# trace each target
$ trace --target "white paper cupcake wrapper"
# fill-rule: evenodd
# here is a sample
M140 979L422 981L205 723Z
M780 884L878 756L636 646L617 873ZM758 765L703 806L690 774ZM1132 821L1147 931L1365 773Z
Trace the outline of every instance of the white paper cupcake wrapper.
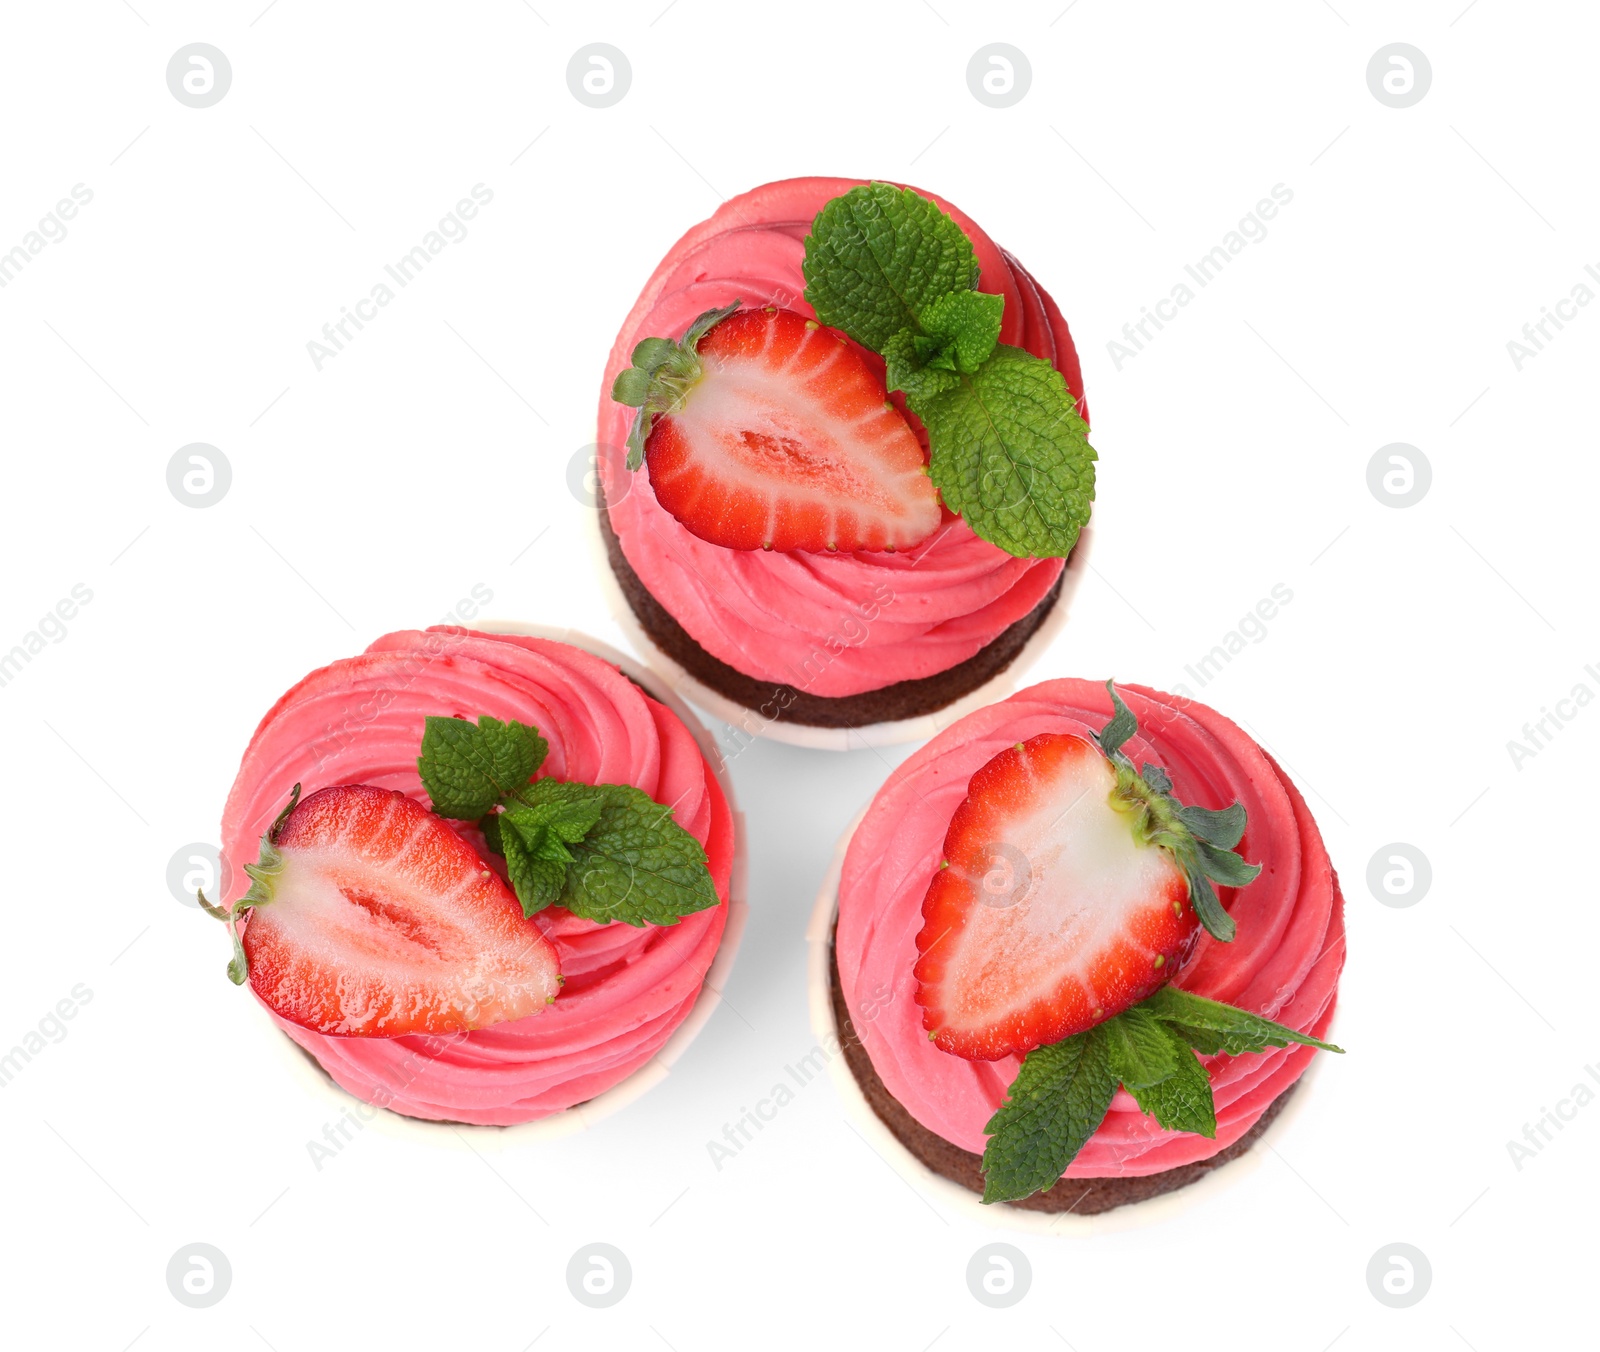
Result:
M472 626L483 632L523 635L564 642L613 664L674 713L694 736L727 801L734 820L734 854L729 882L728 915L719 947L692 1010L653 1057L621 1081L590 1100L531 1122L504 1127L416 1119L367 1103L338 1086L297 1043L272 1029L283 1057L310 1097L322 1097L336 1118L359 1104L364 1126L411 1139L444 1143L455 1133L468 1133L507 1144L559 1137L584 1130L633 1102L665 1077L712 1016L733 965L747 916L747 833L721 753L702 721L666 683L636 660L579 631L505 621L483 621ZM274 1028L267 1020L259 1025Z

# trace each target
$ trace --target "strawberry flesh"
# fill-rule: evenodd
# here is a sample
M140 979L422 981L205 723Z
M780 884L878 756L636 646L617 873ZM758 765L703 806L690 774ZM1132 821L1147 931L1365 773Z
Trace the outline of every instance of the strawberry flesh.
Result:
M364 785L325 788L296 804L272 839L282 865L265 870L270 898L251 909L243 937L250 983L259 998L286 1020L324 1034L378 1037L467 1031L544 1011L559 989L557 952L496 873L444 821L402 793Z
M1184 875L1165 848L1136 841L1129 816L1110 803L1116 773L1098 745L1076 734L1047 733L1000 752L976 772L946 834L945 858L924 899L922 928L917 937L916 1002L924 1008L923 1024L941 1050L972 1060L994 1060L1060 1041L1130 1007L1164 984L1189 953L1198 931Z
M729 549L809 552L907 549L930 537L940 524L941 511L920 444L901 412L889 403L883 380L845 336L791 310L744 309L716 324L697 345L703 373L675 412L656 415L644 451L658 502L696 536Z

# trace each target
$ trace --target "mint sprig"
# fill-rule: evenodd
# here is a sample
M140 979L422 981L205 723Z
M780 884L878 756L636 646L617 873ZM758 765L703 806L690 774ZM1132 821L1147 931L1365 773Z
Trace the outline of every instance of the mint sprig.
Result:
M806 284L806 297L822 323L841 329L864 346L879 352L900 332L924 333L923 316L944 295L976 289L980 272L971 243L960 227L932 201L910 190L872 182L830 200L814 219L806 239L802 271Z
M1295 1044L1336 1052L1342 1049L1231 1005L1201 997L1169 985L1161 988L1138 1005L1170 1028L1196 1050L1208 1055L1223 1052L1232 1055L1259 1053L1270 1047L1280 1048Z
M548 746L537 730L515 721L428 717L417 767L438 815L479 823L490 849L505 856L508 877L527 917L557 903L575 915L601 923L672 925L686 915L720 904L701 843L672 819L672 812L632 785L590 784L531 778L547 756Z
M548 752L548 745L536 730L514 720L508 723L482 716L475 725L463 719L429 717L426 721L419 762L424 768L424 783L438 815L472 821L490 811L501 800L526 786Z
M1146 762L1138 770L1121 748L1137 731L1137 719L1122 700L1112 681L1106 682L1114 713L1096 739L1117 773L1117 782L1111 796L1112 806L1128 815L1136 840L1166 848L1185 875L1197 919L1216 940L1229 943L1236 935L1236 923L1222 906L1212 883L1235 888L1247 885L1259 875L1262 866L1248 863L1232 849L1242 838L1246 823L1246 810L1238 801L1219 811L1182 803L1172 793L1171 777L1163 767Z
M805 242L806 297L820 320L884 356L888 389L902 391L929 433L932 481L978 535L1017 557L1066 557L1087 522L1095 491L1094 452L1076 401L1051 363L998 341L1004 298L977 292L978 268L970 242L957 224L930 199L886 183L869 183L829 201L815 219Z
M1014 347L999 344L975 371L956 375L952 386L927 395L908 394L908 402L927 428L931 452L930 473L946 504L991 543L1017 557L1066 556L1088 519L1094 495L1094 454L1063 377L1052 365Z
M1002 1105L986 1125L987 1142L982 1161L985 1203L1017 1200L1053 1187L1102 1122L1119 1085L1101 1025L1062 1041L1035 1049L1025 1057Z
M1015 1201L1051 1188L1101 1124L1120 1083L1162 1128L1215 1138L1217 1123L1209 1075L1194 1053L1234 1055L1297 1044L1342 1054L1343 1049L1249 1012L1167 986L1128 1010L1057 1043L1036 1048L1025 1057L1003 1103L984 1128L989 1138L983 1156L984 1202Z
M671 809L660 805L634 786L600 785L600 812L595 828L573 847L574 861L568 871L562 904L574 913L599 922L618 921L634 925L673 925L683 916L719 904L698 840L670 820Z

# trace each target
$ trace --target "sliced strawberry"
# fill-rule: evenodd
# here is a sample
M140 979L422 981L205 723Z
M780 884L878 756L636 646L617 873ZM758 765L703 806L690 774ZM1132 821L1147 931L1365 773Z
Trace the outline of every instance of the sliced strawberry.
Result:
M379 1037L472 1030L541 1012L560 990L556 951L495 872L441 819L402 793L359 784L324 789L291 806L263 841L260 861L248 869L256 884L237 908L250 907L242 945L251 986L264 1003L287 1020L325 1034Z
M654 368L673 382L646 405L645 460L658 502L698 537L727 548L809 552L906 549L928 538L940 525L941 511L919 442L900 411L890 404L883 379L846 337L791 310L772 308L737 310L699 335L692 330L671 358Z
M1099 746L1079 735L1047 733L1000 752L976 772L946 834L945 858L924 899L915 999L924 1009L923 1023L940 1049L972 1060L994 1060L1062 1040L1134 1005L1165 983L1193 946L1198 926L1186 876L1167 849L1137 840L1130 814L1111 804L1118 774Z

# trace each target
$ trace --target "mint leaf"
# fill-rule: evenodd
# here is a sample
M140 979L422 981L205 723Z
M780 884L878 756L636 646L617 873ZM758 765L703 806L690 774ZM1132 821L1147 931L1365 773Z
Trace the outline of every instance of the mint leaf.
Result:
M1176 1031L1158 1023L1173 1048L1174 1068L1171 1074L1152 1085L1136 1087L1123 1081L1143 1112L1151 1114L1164 1129L1189 1132L1214 1140L1217 1126L1213 1093L1208 1073Z
M496 812L491 812L481 817L478 823L480 829L484 837L487 848L493 853L503 855L505 851L502 843L500 827L500 814Z
M720 904L702 846L672 819L671 809L656 803L640 790L628 785L601 785L604 797L598 821L579 843L573 844L574 863L569 867L561 904L576 915L602 923L618 921L636 926L676 924L682 917Z
M886 363L886 388L903 391L909 399L926 399L959 385L961 377L953 367L939 367L926 365L923 355L925 339L906 328L889 340L882 352Z
M551 831L546 813L535 811L517 804L510 804L500 815L500 840L504 851L508 838L514 838L518 848L532 858L553 861L565 866L574 860L566 843Z
M514 892L521 903L525 917L530 917L559 900L567 874L568 861L540 856L530 849L519 832L512 829L501 829L500 839L507 866L507 873Z
M1002 296L968 290L950 292L940 297L924 310L920 317L922 327L936 347L928 349L930 357L935 351L952 356L955 370L969 374L975 372L991 354L997 344L1003 315L1004 300Z
M886 383L888 390L902 390L909 398L926 399L959 385L959 375L977 371L996 346L1003 310L1003 297L971 291L950 292L936 300L923 315L923 334L906 328L887 341L882 352L886 362Z
M448 818L475 821L485 815L500 799L523 788L545 758L549 746L536 730L512 719L508 724L487 716L479 718L476 726L462 718L427 717L417 767L435 812Z
M1138 1004L1099 1024L1111 1069L1129 1090L1143 1089L1159 1084L1178 1071L1173 1038L1162 1023ZM1179 1042L1177 1049L1188 1055L1188 1047Z
M1172 1026L1194 1046L1206 1054L1224 1051L1231 1055L1262 1052L1269 1047L1286 1047L1293 1043L1341 1053L1343 1049L1241 1009L1169 986L1160 989L1141 1003L1141 1007L1158 1019Z
M951 292L972 290L977 284L978 265L970 242L957 224L933 202L913 191L878 182L859 186L828 202L815 218L806 239L802 270L807 284L805 295L821 323L841 329L862 345L879 352L901 331L924 332L922 315L939 298Z
M584 839L600 817L606 797L605 788L579 783L570 783L547 778L536 781L519 796L520 801L508 805L504 816L533 847L537 835L547 836L556 845L574 844Z
M1103 1120L1119 1083L1110 1065L1100 1026L1051 1045L1037 1048L1026 1056L1008 1092L1006 1101L985 1126L989 1138L983 1155L984 1203L1018 1200L1054 1185Z
M1135 1006L1058 1043L1033 1049L1024 1059L1003 1103L984 1128L989 1137L982 1160L985 1202L1017 1200L1054 1185L1103 1120L1119 1082L1163 1128L1215 1138L1217 1122L1209 1075L1193 1052L1209 1055L1224 1051L1234 1055L1297 1043L1337 1052L1342 1049L1240 1009L1166 986Z
M1004 297L976 292L979 271L971 243L954 220L933 202L908 189L872 182L825 203L805 240L806 297L821 320L885 357L887 388L902 391L929 433L932 478L950 507L961 514L978 535L1017 557L1067 557L1087 520L1094 493L1094 454L1075 401L1051 363L999 343Z
M508 875L528 917L559 899L568 877L568 868L577 860L570 847L582 841L599 820L607 794L606 788L545 778L530 785L498 815L488 819L494 826L496 842L507 859Z
M1063 377L1050 363L1009 345L997 345L977 372L960 376L959 384L930 396L911 399L911 406L927 427L931 449L930 472L945 501L978 535L1017 557L1066 557L1088 519L1094 494L1096 454L1087 441L1087 430Z
M530 779L548 754L548 745L533 727L484 716L475 725L462 718L428 717L417 766L437 814L477 823L488 849L505 857L508 877L527 917L559 901L576 915L601 922L671 925L686 915L720 904L700 842L672 820L672 812L632 786ZM696 341L723 312L709 312L689 328L688 341ZM649 360L654 350L647 339L635 351ZM272 849L270 835L263 838L263 861ZM260 866L245 866L254 878ZM252 903L253 891L239 905Z

